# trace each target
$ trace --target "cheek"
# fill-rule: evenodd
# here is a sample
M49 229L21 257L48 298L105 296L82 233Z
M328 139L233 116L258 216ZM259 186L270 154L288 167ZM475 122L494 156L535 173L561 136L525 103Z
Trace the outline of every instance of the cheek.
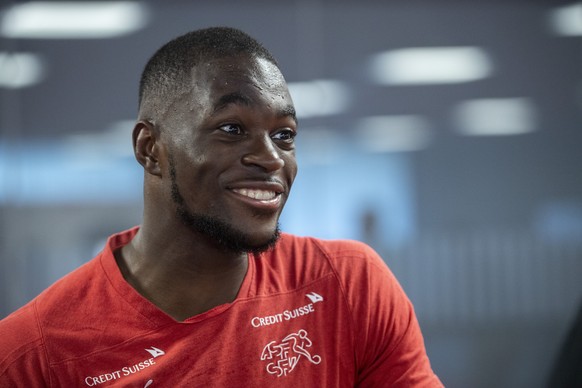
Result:
M212 166L212 162L205 153L188 152L177 155L175 161L174 159L175 179L177 184L182 192L182 196L189 198L195 197L197 193L201 191L199 188L208 186L211 175Z
M193 177L198 177L206 175L216 164L217 155L213 155L213 153L208 151L208 147L199 146L197 147L192 147L183 154L182 165L182 172L188 176Z

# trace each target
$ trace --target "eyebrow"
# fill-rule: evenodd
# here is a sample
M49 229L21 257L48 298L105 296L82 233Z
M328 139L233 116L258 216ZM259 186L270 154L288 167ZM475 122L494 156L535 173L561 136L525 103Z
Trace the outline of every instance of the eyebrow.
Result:
M241 105L250 106L252 103L250 99L242 94L237 92L227 94L220 97L214 108L214 112L217 112L225 108L231 104L237 104Z
M220 110L225 109L228 105L235 104L247 106L251 106L253 103L251 99L244 95L238 92L227 94L220 97L218 101L215 105L213 111L215 113L219 112ZM298 122L295 108L291 105L287 105L289 106L284 107L277 112L277 115L281 117L289 117L293 119L296 123Z
M279 116L284 117L288 117L292 118L295 122L297 125L298 123L298 121L295 108L291 105L289 105L279 111Z

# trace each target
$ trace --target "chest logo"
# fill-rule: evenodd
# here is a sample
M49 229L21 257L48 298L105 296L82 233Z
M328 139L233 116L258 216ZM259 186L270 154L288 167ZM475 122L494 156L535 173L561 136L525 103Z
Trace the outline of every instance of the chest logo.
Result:
M305 295L311 300L312 303L322 302L324 299L322 296L314 292L312 292L308 294Z
M119 379L141 372L145 369L155 365L156 363L156 358L166 354L163 350L153 347L144 350L149 353L151 357L143 361L136 363L133 365L128 365L120 369L106 373L101 374L97 376L87 376L84 381L86 385L92 387L107 383ZM147 388L154 381L150 380L146 385Z
M148 349L144 349L149 353L150 353L153 358L155 358L165 354L165 352L164 351L152 346L152 347Z
M308 333L302 329L295 333L289 334L279 342L272 341L264 347L261 356L261 360L268 362L266 368L267 372L278 377L285 376L296 368L302 358L316 365L320 363L322 359L319 355L312 355L309 350L312 346L312 342L307 336Z

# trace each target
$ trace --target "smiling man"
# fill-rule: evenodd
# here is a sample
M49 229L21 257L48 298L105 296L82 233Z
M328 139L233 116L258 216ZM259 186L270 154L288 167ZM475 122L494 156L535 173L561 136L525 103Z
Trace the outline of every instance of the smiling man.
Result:
M325 241L280 233L278 221L297 172L294 139L297 133L297 120L287 85L275 60L265 48L243 32L228 28L212 28L190 32L164 45L149 61L141 77L139 115L133 133L134 154L144 170L144 216L141 226L111 236L101 254L53 285L30 303L0 322L0 387L136 386L141 387L171 386L336 387L442 387L431 369L412 306L384 262L368 246L352 241Z

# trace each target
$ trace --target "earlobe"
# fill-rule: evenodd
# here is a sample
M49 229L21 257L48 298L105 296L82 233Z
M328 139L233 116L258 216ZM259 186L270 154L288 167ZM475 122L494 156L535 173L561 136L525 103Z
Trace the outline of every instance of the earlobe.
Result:
M159 134L154 125L148 121L141 120L136 123L134 128L132 137L134 152L136 159L143 167L145 171L153 175L161 176L161 170L159 160L160 153Z

